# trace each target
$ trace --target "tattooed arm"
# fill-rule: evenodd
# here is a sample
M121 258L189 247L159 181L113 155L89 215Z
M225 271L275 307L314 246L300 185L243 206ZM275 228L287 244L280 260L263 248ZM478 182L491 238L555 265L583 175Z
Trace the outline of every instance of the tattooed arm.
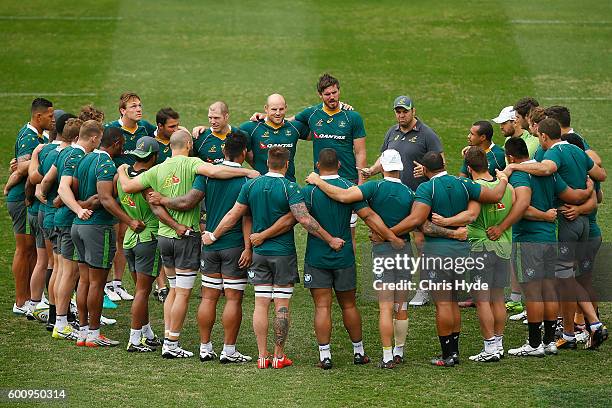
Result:
M301 202L290 206L290 209L294 217L307 231L309 233L325 241L332 248L337 251L342 248L344 241L338 238L333 237L326 231L319 224L309 213L304 202Z
M434 237L441 237L459 240L467 240L467 228L461 227L455 230L439 226L435 224L428 220L426 220L420 229L426 235Z

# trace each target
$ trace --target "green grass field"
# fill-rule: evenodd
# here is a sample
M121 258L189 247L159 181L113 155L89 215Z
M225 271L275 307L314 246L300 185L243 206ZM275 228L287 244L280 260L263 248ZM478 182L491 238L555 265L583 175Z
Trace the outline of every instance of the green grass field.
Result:
M387 128L394 123L391 102L399 93L413 96L419 117L436 130L444 142L450 172L457 173L469 126L474 120L494 118L500 109L529 94L545 105L560 104L570 106L575 126L607 164L612 156L608 139L612 86L612 3L608 1L505 2L499 1L373 1L333 2L299 0L271 2L244 1L206 2L194 1L171 2L151 1L43 2L2 0L0 12L0 101L5 122L0 131L0 164L11 160L16 132L29 118L29 106L34 96L47 96L57 107L74 112L88 102L105 110L108 120L116 119L118 95L132 89L142 96L146 119L152 121L158 108L169 105L181 113L181 123L189 127L206 122L208 104L219 98L228 101L234 125L248 118L253 111L261 110L268 94L278 92L286 95L290 115L317 101L315 84L319 74L328 71L341 79L342 98L363 114L368 134L368 162L373 163ZM287 351L296 364L287 370L258 372L254 364L229 367L197 360L167 361L156 355L128 355L122 347L111 350L85 350L51 338L42 325L12 316L13 282L10 268L14 247L8 212L1 210L0 221L0 388L66 388L69 405L132 406L264 406L426 406L605 406L612 400L610 343L597 352L577 351L537 360L506 359L497 365L482 365L466 362L451 370L431 367L428 359L439 351L431 306L411 310L406 364L392 371L352 366L352 347L335 308L332 346L335 368L327 373L314 367L318 356L312 323L313 309L309 293L299 285L293 300L292 321ZM361 296L359 303L363 315L366 350L375 361L380 358L376 303ZM463 312L464 326L461 347L464 360L482 347L474 308ZM254 293L248 289L245 302L245 317L238 345L243 353L257 355L251 320ZM130 305L124 301L118 310L107 314L118 319L117 326L106 330L107 335L127 343ZM194 296L183 334L183 346L196 351L199 342L195 318L198 299ZM311 170L311 145L300 143L296 162L298 182ZM520 323L508 322L505 346L517 346L525 340L526 328ZM605 242L612 233L610 206L603 205L598 212ZM152 324L158 333L163 332L160 303L152 301ZM303 255L306 234L297 227L298 252ZM222 345L222 333L218 326L212 335L216 350ZM604 320L612 322L612 309L608 303L602 307ZM366 227L360 223L359 241L366 242ZM0 179L6 179L7 165L1 166ZM496 128L495 142L503 142Z

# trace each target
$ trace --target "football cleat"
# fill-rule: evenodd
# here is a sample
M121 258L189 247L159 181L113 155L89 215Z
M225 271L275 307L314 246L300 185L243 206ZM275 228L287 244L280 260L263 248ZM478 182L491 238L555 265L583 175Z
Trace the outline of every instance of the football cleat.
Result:
M33 313L33 317L37 320L42 323L46 323L48 321L49 313L49 309L44 309L40 308L42 309L35 309Z
M392 369L396 367L396 365L394 362L394 360L392 360L385 362L381 359L379 363L377 365L378 368L385 369Z
M22 315L22 316L26 315L27 311L27 305L25 304L22 306L21 307L16 305L16 303L14 303L14 305L12 309L12 312L17 315Z
M116 319L108 318L102 315L100 317L100 325L103 326L108 326L116 324L117 320Z
M94 348L95 347L112 347L116 346L120 343L119 342L114 340L109 339L103 335L101 333L98 337L94 338L90 338L88 337L85 343L85 346Z
M200 360L200 361L205 362L214 360L217 358L217 354L214 351L210 350L212 351L203 350L201 349L199 354Z
M156 297L159 302L164 303L168 295L169 291L169 289L165 287L158 290L157 295Z
M481 362L496 362L500 361L500 357L498 353L497 352L491 353L489 353L484 350L480 351L482 352L472 356L468 356L470 361Z
M331 359L327 357L322 360L318 362L317 367L321 368L324 370L328 370L332 368L333 366Z
M121 301L122 300L130 301L134 299L134 297L130 294L121 286L118 286L114 288L114 293L118 295Z
M257 362L258 366L258 369L263 369L270 368L272 364L272 361L271 356L267 356L269 357L259 357Z
M444 367L452 367L456 364L454 359L452 355L446 358L446 359L441 356L438 356L431 359L431 364L435 366Z
M563 349L564 349L571 350L569 349L575 350L577 347L577 343L575 339L573 340L566 340L562 337L557 340L555 344L558 350Z
M556 355L558 354L558 350L555 342L553 341L545 345L544 346L544 350L546 355Z
M162 346L162 341L156 336L155 335L153 339L149 339L143 336L141 339L141 343L146 345L147 346L152 348L156 348Z
M393 363L396 365L403 364L404 360L403 356L398 355L394 355L393 358Z
M509 316L509 320L514 321L520 321L526 319L527 315L526 311L523 311L516 314Z
M476 303L473 300L473 298L469 298L464 301L462 301L458 302L458 306L461 308L465 308L476 307Z
M294 363L285 355L281 357L274 356L272 363L272 368L276 369L280 369L291 366Z
M244 363L252 361L252 357L245 355L242 354L236 350L233 354L230 355L225 353L225 351L222 351L220 355L219 360L221 364L236 363Z
M427 291L419 290L417 290L414 297L410 300L409 305L412 306L422 306L426 305L429 301L429 295Z
M139 344L134 344L130 342L128 342L127 349L126 347L127 352L139 352L137 353L153 352L156 350L148 346L142 342Z
M115 302L121 301L121 297L115 291L114 287L111 285L106 285L104 289L104 292L106 296L110 301Z
M587 340L585 345L585 349L593 350L596 349L604 342L608 335L607 330L604 326L600 326L598 329L592 332Z
M358 353L355 353L354 355L354 359L353 361L355 365L362 365L367 364L370 362L370 358L365 354L362 355Z
M518 348L508 350L508 354L513 356L522 357L544 357L546 353L545 352L543 344L541 344L536 348L534 348L527 342Z
M453 359L455 365L456 365L460 364L459 355L457 352L453 352L451 355L451 356Z
M81 338L80 334L79 334L76 341L76 346L80 347L84 347L87 339L87 337L86 335L82 337Z
M179 345L174 348L170 348L164 344L162 348L162 357L167 359L184 358L188 358L193 357L193 353L187 350L183 349Z
M71 325L66 325L62 330L58 330L57 327L53 327L52 338L59 339L63 339L73 341L77 339L78 335L77 331L74 330Z
M117 309L118 306L106 295L105 295L103 299L103 309Z
M497 350L498 356L499 354L500 359L503 359L505 355L505 351L503 347L502 345L502 347L498 347Z

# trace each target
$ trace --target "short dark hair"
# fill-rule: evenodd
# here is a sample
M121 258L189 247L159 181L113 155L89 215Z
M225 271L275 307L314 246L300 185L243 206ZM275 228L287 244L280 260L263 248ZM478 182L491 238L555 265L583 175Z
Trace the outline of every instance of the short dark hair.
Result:
M223 151L227 158L232 161L241 154L246 148L246 136L242 133L232 131L226 138L224 144Z
M444 170L444 160L440 152L435 152L431 151L426 153L422 158L421 163L427 170L432 171Z
M560 123L561 127L565 128L570 127L571 121L571 117L569 109L566 107L558 105L554 105L545 109L545 116L555 119Z
M505 155L514 157L520 159L528 158L529 154L528 149L526 143L522 138L518 137L512 137L508 138L504 146L505 151Z
M89 120L84 122L80 128L79 135L79 139L85 140L89 140L93 137L103 134L103 126L98 122L94 120Z
M337 154L335 150L331 148L324 148L319 152L318 159L319 166L324 169L329 170L334 170L338 168L339 160L338 162Z
M519 114L525 118L532 108L539 106L539 102L535 98L531 97L525 97L518 100L514 105L514 110Z
M166 107L159 110L156 115L156 124L161 124L162 126L165 125L168 119L172 119L179 120L179 114L170 107Z
M480 173L483 172L488 171L488 163L485 151L481 147L477 146L473 146L468 148L465 154L465 160L467 165L475 171Z
M279 146L275 146L270 148L268 154L268 165L270 169L275 170L281 169L285 166L289 159L290 153L288 149L284 147Z
M582 149L584 152L585 148L584 142L583 140L580 136L575 133L568 133L560 137L562 140L566 141L571 144L575 145Z
M63 135L63 133L66 123L69 119L76 118L75 114L69 113L65 113L59 117L56 122L56 131L58 135Z
M63 128L61 135L63 141L69 143L74 141L79 135L81 126L83 125L83 120L76 118L69 118L66 122Z
M321 94L327 88L331 86L336 85L339 90L340 86L338 79L327 73L324 73L319 79L318 81L317 88L318 93Z
M547 136L551 139L555 140L556 139L560 139L561 135L561 131L559 122L552 118L547 118L538 123L538 132L548 135Z
M102 136L100 145L103 147L109 147L111 146L124 137L121 129L114 127L105 128Z
M32 101L31 108L31 113L33 114L38 112L45 111L49 108L53 106L52 102L44 98L36 98Z
M528 115L529 120L534 123L538 124L543 120L547 118L547 116L543 107L536 107L532 108Z
M483 121L478 121L473 123L473 126L477 126L478 128L478 135L481 136L485 136L488 141L491 141L493 136L494 131L492 126L490 122L489 121L481 120Z
M135 156L135 155L133 156L136 162L145 163L149 161L152 157L156 157L155 158L154 162L157 162L157 158L158 154L156 151L156 153L152 153L144 157Z

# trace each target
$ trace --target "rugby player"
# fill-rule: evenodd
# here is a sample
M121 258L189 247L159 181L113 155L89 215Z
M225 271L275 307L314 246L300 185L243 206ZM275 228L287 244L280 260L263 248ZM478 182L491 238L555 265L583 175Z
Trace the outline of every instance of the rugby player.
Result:
M529 133L528 129L523 129L515 111L513 106L507 106L502 109L497 117L493 118L492 121L500 125L501 134L506 138L506 143L511 137L518 138L522 138L528 146L529 156L532 159L539 145L538 138L530 133Z
M158 234L158 244L163 262L170 285L170 291L163 308L170 314L169 325L166 329L165 340L162 349L162 358L181 358L192 357L193 353L180 347L178 341L187 311L189 296L193 287L199 265L200 249L199 208L188 211L167 210L174 220L189 228L180 237L175 230L160 222ZM117 169L122 190L126 193L136 193L151 188L168 197L175 197L183 195L191 189L196 175L199 174L215 178L227 178L243 176L254 177L260 174L253 170L223 166L215 166L194 157L188 157L193 145L192 137L186 130L179 130L170 137L172 157L133 178L128 177L126 164Z
M18 315L25 315L29 307L27 303L30 299L30 276L35 264L36 255L35 240L28 223L26 209L31 203L26 198L26 185L30 160L33 151L38 145L49 141L44 132L53 129L54 124L53 103L43 98L37 98L32 101L30 121L20 129L15 142L14 157L17 163L16 169L10 176L4 188L4 193L6 197L6 205L12 221L15 240L15 251L12 266L12 271L15 283L15 301L12 311Z
M293 228L283 234L267 240L254 249L253 262L248 274L248 281L255 286L255 309L253 315L253 326L257 340L259 356L258 361L258 368L267 368L271 366L278 369L292 365L292 361L285 355L284 350L289 328L289 305L294 285L299 279ZM331 236L308 212L298 185L284 178L288 167L290 151L283 147L273 147L269 150L267 166L270 172L244 184L235 205L223 218L212 232L206 231L203 235L203 243L208 246L219 239L227 232L250 210L252 215L254 232L260 232L267 229L283 216L290 211L298 222L310 233L323 239L333 250L340 251L345 241ZM267 343L269 306L273 300L275 308L274 328L275 334L274 357L271 362L268 352Z
M469 131L468 138L468 143L469 147L476 146L481 148L485 151L488 164L488 171L491 176L495 176L497 170L503 170L505 166L505 159L504 150L498 146L492 141L493 135L493 128L490 122L486 121L478 121L473 123ZM470 177L467 167L467 163L464 156L463 164L459 172L459 177Z

